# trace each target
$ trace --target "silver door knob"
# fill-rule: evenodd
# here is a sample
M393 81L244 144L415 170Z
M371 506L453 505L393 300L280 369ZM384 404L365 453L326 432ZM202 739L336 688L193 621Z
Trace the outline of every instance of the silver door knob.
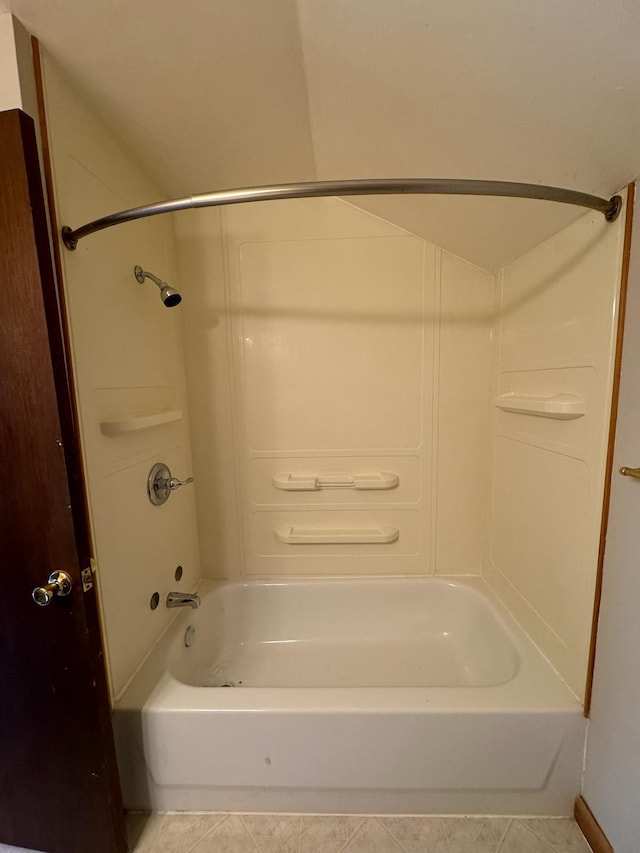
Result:
M72 579L65 571L55 571L49 575L48 583L43 586L35 588L32 592L32 598L34 602L40 606L45 606L49 604L54 596L64 597L70 594L72 587Z
M165 463L156 463L151 469L148 476L147 489L150 502L156 506L164 504L168 499L171 493L182 486L193 482L193 477L189 477L183 481L173 477L169 468Z

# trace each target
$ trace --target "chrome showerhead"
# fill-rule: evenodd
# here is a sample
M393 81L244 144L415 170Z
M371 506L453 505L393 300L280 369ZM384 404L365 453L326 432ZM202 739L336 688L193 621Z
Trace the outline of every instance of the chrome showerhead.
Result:
M165 307L173 307L179 304L182 300L181 294L173 287L152 273L144 270L138 264L134 268L134 276L139 283L144 283L146 277L156 284L160 291L161 298Z
M182 296L176 289L166 283L165 285L161 287L161 297L165 306L169 307L173 307L179 304L182 300Z

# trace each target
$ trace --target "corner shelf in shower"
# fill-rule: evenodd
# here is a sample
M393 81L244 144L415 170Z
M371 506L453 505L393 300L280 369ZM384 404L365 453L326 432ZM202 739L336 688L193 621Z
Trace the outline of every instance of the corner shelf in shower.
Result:
M114 437L171 423L182 419L183 415L181 410L172 409L141 413L120 414L107 418L101 422L100 427L102 434L109 437Z
M345 527L337 528L296 526L286 525L273 530L277 540L286 544L297 545L330 544L386 544L394 542L399 538L399 530L395 527L388 525L377 525L369 527Z
M507 412L515 413L560 420L570 420L582 417L586 414L586 401L581 397L575 394L565 393L545 397L524 395L510 392L498 396L494 402L496 407Z
M386 490L394 488L399 484L399 476L393 472L339 473L313 473L295 474L286 472L275 475L272 479L273 486L279 489L287 491L316 491L324 489Z

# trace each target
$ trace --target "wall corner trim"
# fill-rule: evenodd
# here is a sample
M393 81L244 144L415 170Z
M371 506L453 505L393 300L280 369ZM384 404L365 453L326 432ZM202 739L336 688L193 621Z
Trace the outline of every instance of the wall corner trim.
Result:
M617 424L625 324L627 296L635 204L636 182L630 182L627 187L627 195L623 244L620 291L614 360L614 370L606 463L600 534L591 636L585 690L584 713L585 718L590 718L597 642L598 623L601 604L607 529L608 525L616 430Z
M577 795L574 806L574 815L576 822L592 849L594 853L615 853L614 849L582 796Z

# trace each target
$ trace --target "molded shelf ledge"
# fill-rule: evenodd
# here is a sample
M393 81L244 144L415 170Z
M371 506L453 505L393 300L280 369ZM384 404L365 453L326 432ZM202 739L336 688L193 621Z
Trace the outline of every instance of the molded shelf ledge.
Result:
M163 410L142 414L124 414L111 417L102 421L100 425L101 431L105 436L114 437L136 431L147 429L181 420L183 416L181 410Z
M530 396L517 394L511 392L498 396L495 400L495 406L504 411L552 419L569 420L583 417L586 413L586 401L577 395L566 393L545 397Z
M399 537L399 532L397 528L387 525L379 525L363 528L332 528L292 526L287 525L273 530L278 541L292 545L299 544L303 545L322 544L385 544L395 542Z
M272 483L276 488L287 491L315 491L325 489L385 490L395 488L399 482L399 476L392 472L344 473L330 473L316 474L312 473L294 474L285 472L272 477Z

